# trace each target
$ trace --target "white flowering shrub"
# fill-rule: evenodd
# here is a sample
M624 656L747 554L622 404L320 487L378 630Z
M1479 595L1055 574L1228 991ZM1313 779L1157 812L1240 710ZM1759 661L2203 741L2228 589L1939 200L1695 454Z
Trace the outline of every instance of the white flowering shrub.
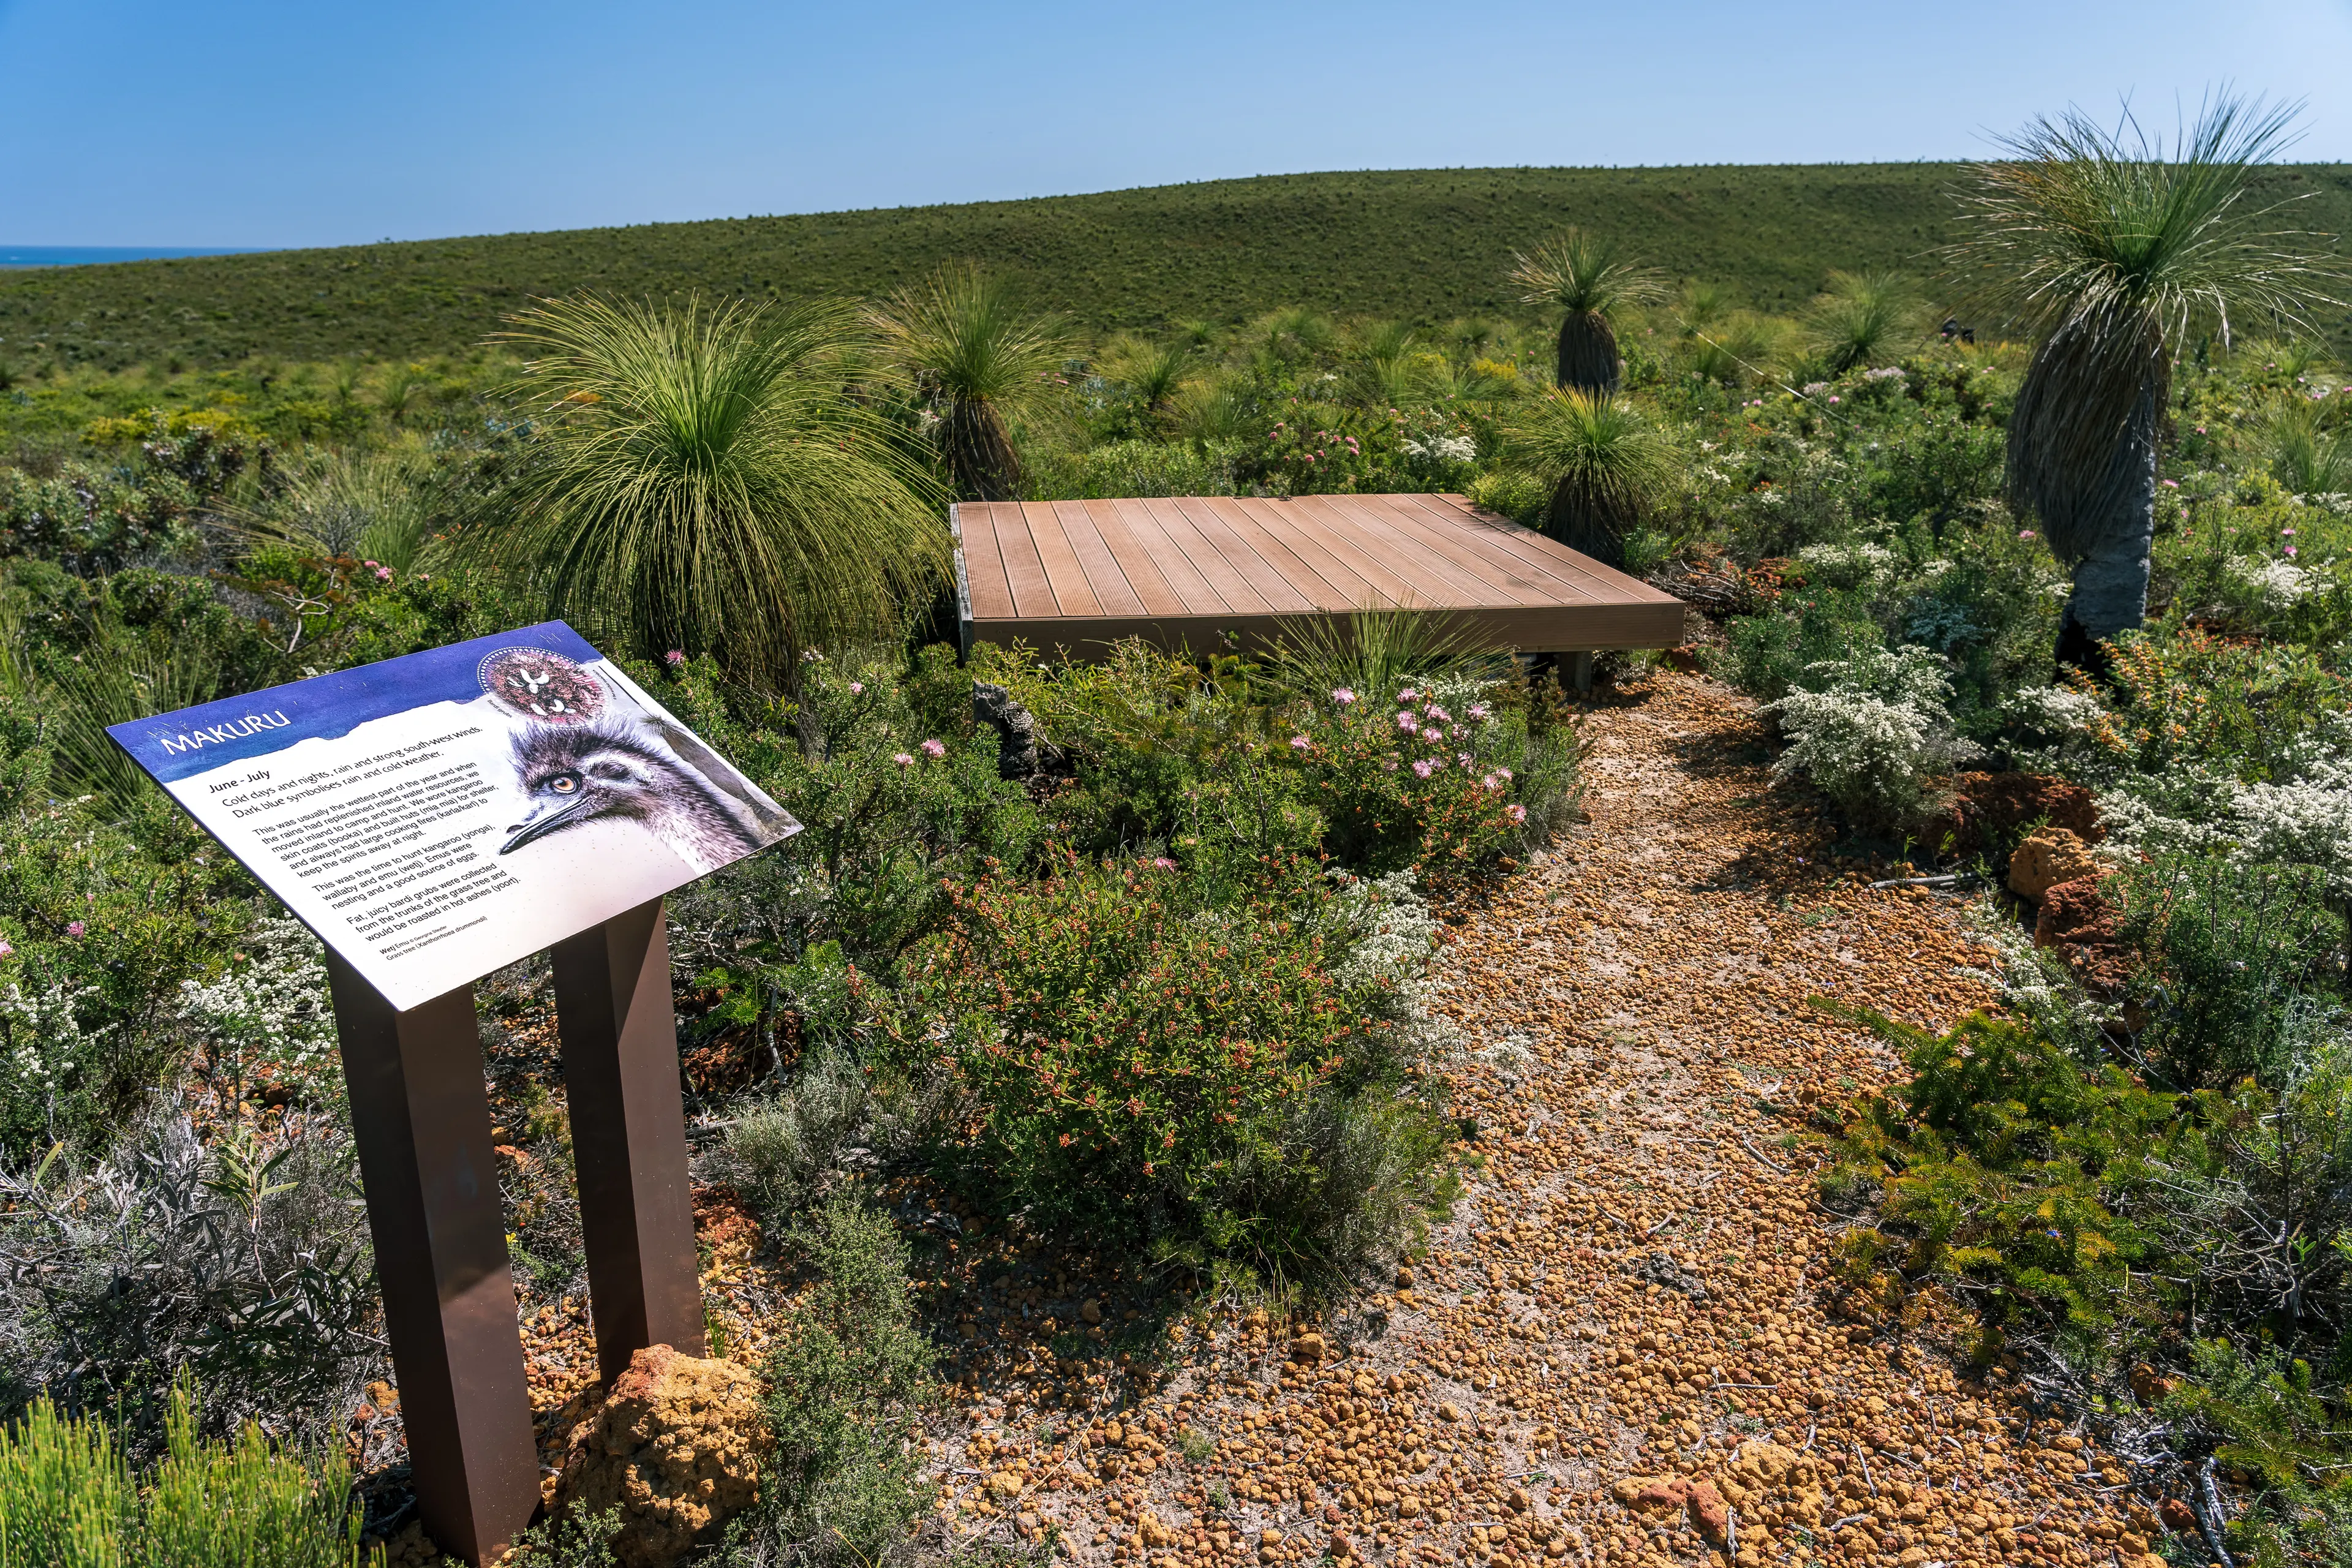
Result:
M1939 659L1924 648L1907 647L1895 650L1859 648L1842 660L1811 664L1806 674L1826 689L1793 691L1764 710L1776 717L1789 746L1774 766L1777 778L1807 777L1859 826L1893 828L1924 806L1933 780L1973 754L1975 749L1955 733L1948 706L1949 688Z
M1851 541L1804 545L1794 557L1810 584L1843 591L1878 595L1893 584L1902 569L1902 560L1888 547L1874 542Z
M1433 463L1465 464L1475 461L1478 454L1475 438L1468 434L1452 435L1436 433L1422 437L1405 438L1402 448L1408 456Z
M85 1025L83 1018L95 990L57 980L29 988L14 980L0 989L0 1111L10 1128L39 1128L49 1142L63 1135L58 1123L60 1099L89 1079L106 1054L112 1024Z
M182 1019L193 1037L215 1056L216 1067L233 1076L330 1087L341 1083L322 948L305 928L289 918L263 920L226 970L209 984L189 979L182 986Z
M2290 611L2314 589L2315 574L2284 560L2256 561L2235 556L2228 562L2225 571L2234 585L2242 593L2251 609L2273 616Z
M2305 865L2319 868L2325 876L2329 895L2338 900L2352 898L2352 789L2302 783L2281 784L2261 783L2239 787L2221 826L2235 842L2234 857L2247 863Z

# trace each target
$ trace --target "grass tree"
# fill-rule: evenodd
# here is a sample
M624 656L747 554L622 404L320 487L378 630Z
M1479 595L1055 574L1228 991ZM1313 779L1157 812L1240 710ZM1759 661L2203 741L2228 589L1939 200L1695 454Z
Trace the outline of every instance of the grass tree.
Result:
M950 547L931 480L884 422L842 393L841 364L861 333L853 311L819 304L783 310L692 299L673 306L617 303L585 295L550 302L515 317L505 339L530 355L519 398L541 427L537 447L499 499L499 515L462 530L456 547L504 566L544 598L550 614L579 620L641 656L712 653L731 677L769 690L788 689L803 648L893 630L904 604L930 595L943 579Z
M1578 551L1615 568L1625 565L1625 540L1672 491L1682 472L1682 453L1673 435L1627 398L1560 386L1522 403L1506 432L1505 462L1544 485L1550 490L1545 531Z
M1572 226L1534 250L1517 256L1509 279L1521 287L1526 302L1559 309L1563 313L1558 337L1556 381L1560 387L1604 394L1615 392L1620 381L1620 355L1612 318L1627 307L1662 298L1664 282L1657 274L1623 259L1613 243Z
M1822 293L1811 304L1807 322L1809 345L1833 376L1863 367L1886 351L1902 347L1916 329L1919 314L1916 300L1906 280L1895 274L1832 272Z
M933 430L949 479L960 499L993 501L1018 499L1024 469L1010 429L1013 420L1042 396L1068 346L1052 322L1023 310L1007 287L967 263L950 263L888 300L874 317L889 353L937 421Z
M2234 321L2251 318L2267 330L2304 326L2336 274L2315 237L2283 226L2279 204L2256 199L2257 172L2287 143L2294 110L2226 94L2212 98L2168 147L2126 115L2112 132L2076 110L2037 120L2004 145L2004 156L1979 167L1969 202L1976 232L1950 252L1959 280L2038 339L2008 427L2007 484L2013 507L2038 519L2042 535L2074 576L2057 647L2060 662L2104 669L2102 643L2144 621L2154 531L2158 429L2175 357L2193 331L2214 331L2226 344Z

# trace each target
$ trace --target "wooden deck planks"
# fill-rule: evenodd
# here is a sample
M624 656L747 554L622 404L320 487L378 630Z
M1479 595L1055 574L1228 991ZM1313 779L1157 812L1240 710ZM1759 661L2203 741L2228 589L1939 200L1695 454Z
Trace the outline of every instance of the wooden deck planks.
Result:
M1200 651L1219 646L1228 631L1255 642L1278 636L1285 619L1401 605L1457 616L1483 637L1523 649L1674 646L1682 640L1683 607L1678 600L1451 494L1263 498L1203 497L1024 503L963 503L957 510L968 605L965 641L1025 639L1034 647L1082 648L1129 636Z

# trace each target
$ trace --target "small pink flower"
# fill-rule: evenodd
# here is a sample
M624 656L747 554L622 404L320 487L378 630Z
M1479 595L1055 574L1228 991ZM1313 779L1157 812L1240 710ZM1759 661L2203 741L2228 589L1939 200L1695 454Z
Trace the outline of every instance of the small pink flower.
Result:
M1842 400L1836 395L1832 395L1826 399L1828 403L1833 405L1837 404Z
M2200 426L2195 428L2195 433L2200 436L2204 436L2207 432L2205 426ZM2352 388L2347 388L2347 390L2352 390Z
M1419 726L1419 719L1415 713L1409 711L1400 711L1395 716L1397 726L1401 731L1411 731L1417 730Z
M15 952L14 946L4 939L0 939L0 960L13 955Z
M1416 689L1408 687L1400 690L1396 700L1401 704L1410 703L1417 700L1420 694Z
M1465 773L1471 770L1474 764L1474 759L1468 752L1458 753L1455 760L1459 765Z
M2158 482L2167 488L2179 489L2178 481L2168 478L2162 479Z
M377 561L372 559L362 562L362 566L371 570L376 569L381 565Z
M1527 815L1524 805L1515 803L1506 806L1505 816L1515 825L1524 823Z
M946 749L942 742L935 739L929 739L920 743L919 749L929 757L934 760L944 758Z
M1491 710L1487 704L1475 703L1466 710L1466 716L1473 721L1482 721L1488 717Z
M1499 780L1492 773L1487 773L1480 782L1483 788L1491 791L1497 790L1501 787Z
M1416 776L1425 780L1431 776L1433 770L1431 762L1424 760L1416 760L1412 764L1412 768Z
M1342 687L1332 690L1330 694L1332 700L1342 707L1353 704L1356 700L1356 693L1350 689Z
M893 755L892 761L899 767L903 769L913 765L915 759L911 754L902 752Z
M1512 780L1515 776L1513 771L1507 767L1498 767L1496 771L1496 775L1506 782Z
M1430 744L1437 744L1444 739L1444 732L1434 728L1420 730L1420 738Z
M2036 531L2031 529L2020 530L2018 536L2020 541L2029 542L2038 538Z
M674 668L683 664L686 660L686 657L682 650L673 649L665 653L664 658L666 663Z
M2295 534L2296 531L2292 525L2283 527L2280 531L2283 536L2292 537Z
M1290 740L1289 744L1294 750L1304 751L1309 748L1311 744L1309 738L1304 735L1295 735Z
M2298 552L2296 546L2291 543L2284 546L2284 552L2289 559L2296 556Z
M79 937L84 934L86 929L83 922L79 921L74 921L68 923L66 930L68 935L73 937Z
M1450 721L1452 715L1447 711L1433 702L1427 705L1425 714L1430 719L1441 721Z
M848 684L847 689L854 696L862 694L865 689L862 682L853 681Z
M1385 763L1385 771L1391 772L1398 771L1399 764L1395 760L1391 759Z
M379 581L389 582L393 580L394 574L389 568L379 566L375 569L374 575Z
M1173 860L1164 857L1155 857L1150 864L1156 868L1166 870L1171 870L1176 868L1176 864Z

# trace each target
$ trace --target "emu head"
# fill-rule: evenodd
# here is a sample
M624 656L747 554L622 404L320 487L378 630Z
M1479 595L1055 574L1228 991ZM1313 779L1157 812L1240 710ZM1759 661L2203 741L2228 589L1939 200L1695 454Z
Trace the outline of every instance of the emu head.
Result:
M758 847L758 842L700 780L653 745L617 726L592 724L535 726L515 737L513 751L518 777L532 805L524 821L512 826L499 854L510 853L543 837L591 821L618 817L638 821L698 868L707 869Z

